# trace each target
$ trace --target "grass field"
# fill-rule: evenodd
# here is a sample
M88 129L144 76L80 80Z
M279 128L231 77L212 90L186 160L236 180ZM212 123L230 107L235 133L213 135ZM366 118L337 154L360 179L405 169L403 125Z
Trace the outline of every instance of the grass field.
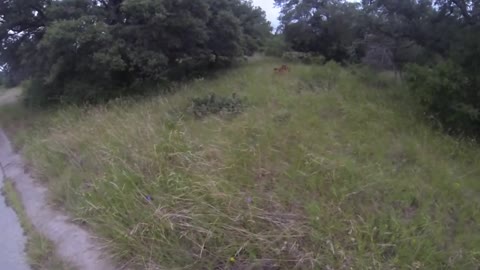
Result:
M177 94L140 99L125 99L94 107L68 107L53 112L35 113L34 121L17 110L5 108L1 117L4 125L14 131L21 149L36 172L52 190L52 199L107 241L117 259L140 269L477 269L480 258L480 148L474 142L452 138L430 128L402 85L385 74L375 74L359 69L345 69L333 64L322 66L290 65L291 72L283 75L273 74L276 60L264 60L235 69L213 79L199 80L176 86ZM221 96L237 95L246 105L238 115L222 113L199 118L191 112L192 97L206 97L211 93Z

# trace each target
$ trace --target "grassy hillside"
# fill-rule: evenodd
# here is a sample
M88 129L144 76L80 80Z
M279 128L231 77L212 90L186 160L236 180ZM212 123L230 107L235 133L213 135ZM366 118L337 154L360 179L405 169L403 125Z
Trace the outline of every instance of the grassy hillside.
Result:
M141 269L473 269L480 264L480 148L472 142L460 141L434 131L422 122L405 89L387 76L359 70L347 70L330 63L323 67L292 64L290 74L273 74L274 60L252 63L211 80L200 80L175 87L182 90L170 96L146 98L139 100L119 100L106 105L86 108L72 107L36 116L35 121L25 124L25 118L17 111L15 125L26 124L17 133L25 155L53 192L53 200L67 209L106 240L117 258ZM236 93L239 99L246 99L236 114L222 113L198 117L191 111L192 97L207 97L211 93L225 97Z

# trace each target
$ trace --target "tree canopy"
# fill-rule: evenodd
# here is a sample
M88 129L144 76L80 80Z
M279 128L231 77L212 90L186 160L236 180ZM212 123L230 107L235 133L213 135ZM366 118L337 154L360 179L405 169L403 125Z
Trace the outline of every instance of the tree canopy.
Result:
M287 46L296 51L321 54L330 59L345 63L362 62L376 68L400 71L405 70L409 71L408 80L414 93L429 115L449 131L476 133L480 132L480 80L480 0L363 0L359 4L341 0L275 0L276 5L281 7L281 27ZM412 67L413 63L421 66Z
M365 56L369 49L377 49L381 48L390 52L396 63L407 63L418 57L418 49L425 49L430 53L436 53L444 56L451 53L451 49L463 42L464 36L462 32L465 28L476 25L479 18L479 1L469 0L409 0L405 1L395 0L364 0L359 3L353 3L341 0L275 0L276 5L281 7L281 28L292 49L299 51L315 51L321 53L327 57L338 61L357 60L359 56Z
M5 65L8 73L23 78L31 77L34 83L36 99L53 101L73 99L83 101L89 101L118 95L125 91L132 91L132 86L148 81L156 81L178 79L230 62L236 57L252 54L262 43L264 38L269 34L270 26L266 20L264 12L248 1L238 0L207 0L201 1L169 0L0 0L0 65Z

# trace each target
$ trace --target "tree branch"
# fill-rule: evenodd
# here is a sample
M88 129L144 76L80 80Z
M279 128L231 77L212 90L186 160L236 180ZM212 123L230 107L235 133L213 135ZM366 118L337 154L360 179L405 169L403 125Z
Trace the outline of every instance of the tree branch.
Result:
M450 0L460 11L462 15L467 23L472 25L476 23L475 22L472 17L467 8L467 6L464 0Z

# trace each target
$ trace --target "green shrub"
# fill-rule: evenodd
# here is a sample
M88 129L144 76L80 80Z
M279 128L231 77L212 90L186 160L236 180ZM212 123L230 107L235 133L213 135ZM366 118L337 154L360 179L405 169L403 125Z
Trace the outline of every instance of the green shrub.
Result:
M381 89L385 89L394 86L399 82L397 74L393 71L383 70L384 71L372 69L371 67L364 65L349 66L350 72L356 76L366 84L372 88Z
M264 47L264 51L265 55L275 57L282 57L283 53L288 50L288 46L285 42L283 36L279 35L275 35L267 40L265 45Z
M339 64L334 61L330 61L321 67L312 67L305 70L295 75L299 77L298 84L298 90L305 90L314 92L329 91L337 89L341 76L343 69Z
M45 1L36 12L49 16L39 16L23 11L30 8L30 1L0 9L2 20L0 33L17 32L16 28L25 30L24 36L29 38L19 38L7 41L9 35L0 35L0 39L3 43L0 65L8 68L8 74L15 83L24 78L35 78L35 85L31 85L28 95L29 102L40 104L51 104L56 102L81 103L97 103L126 94L140 94L137 86L143 83L152 84L167 81L177 81L212 73L229 65L244 55L251 55L261 47L265 38L270 35L270 26L261 10L256 8L249 1L235 0L207 1L162 1L158 0L136 1L107 1L108 5L95 5L96 1ZM15 14L24 14L18 18ZM113 19L112 10L116 11Z
M325 64L326 60L326 58L322 55L314 55L310 57L311 63L312 64L321 65Z
M321 65L325 64L326 60L324 56L316 54L308 53L294 51L291 51L283 53L282 58L290 62L300 63L307 64L314 64Z
M41 107L54 104L63 103L67 104L80 103L93 104L103 102L127 94L127 92L134 92L140 95L142 87L133 85L129 87L114 84L113 82L104 80L103 82L95 83L89 80L84 80L80 79L76 80L70 80L61 84L57 83L47 83L40 79L36 78L25 82L23 85L24 93L24 101L27 106L32 107Z
M192 101L191 111L196 117L201 118L211 114L234 115L241 113L244 109L245 105L245 101L238 97L235 93L230 97L223 97L212 94L208 96L199 98L193 98Z
M424 109L426 114L440 124L442 128L450 132L456 133L473 134L480 131L480 96L478 92L479 87L475 83L459 65L449 61L445 61L432 68L415 65L411 65L407 67L406 79L415 97Z
M23 82L24 93L24 97L23 95L25 105L29 107L35 107L42 106L48 104L48 97L49 93L48 92L44 90L42 81L38 79L32 79Z
M342 71L342 67L337 62L333 61L330 61L326 63L324 69L324 75L325 79L329 85L333 85L337 84L338 80L339 80L339 76Z
M0 71L0 87L3 87L5 84L5 76L4 72Z

